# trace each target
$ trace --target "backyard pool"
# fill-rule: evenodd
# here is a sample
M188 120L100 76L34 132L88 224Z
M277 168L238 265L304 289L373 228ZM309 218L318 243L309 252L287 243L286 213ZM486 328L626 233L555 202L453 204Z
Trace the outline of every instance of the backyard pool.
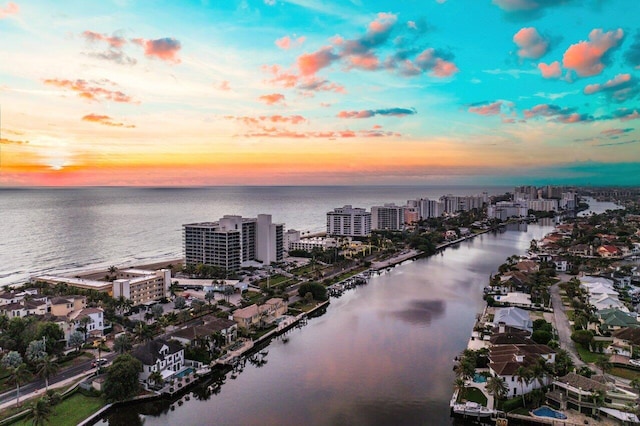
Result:
M484 383L487 381L487 377L481 374L477 373L474 374L473 382L480 383Z
M194 371L195 373L195 369L189 367L181 371L174 376L177 378L181 378L188 375L193 373Z
M567 416L564 414L555 410L554 410L547 406L542 406L532 411L532 415L533 414L540 417L545 417L561 419L567 419Z

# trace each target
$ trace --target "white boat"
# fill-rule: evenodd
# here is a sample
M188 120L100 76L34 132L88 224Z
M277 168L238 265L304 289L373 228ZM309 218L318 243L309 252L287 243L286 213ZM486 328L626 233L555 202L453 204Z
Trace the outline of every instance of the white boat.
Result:
M494 414L495 410L487 408L478 403L468 401L463 404L454 404L453 409L453 413L457 414L478 417L488 417Z

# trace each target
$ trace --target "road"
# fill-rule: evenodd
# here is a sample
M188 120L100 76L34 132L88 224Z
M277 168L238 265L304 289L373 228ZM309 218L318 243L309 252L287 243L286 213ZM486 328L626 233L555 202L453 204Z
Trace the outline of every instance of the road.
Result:
M554 314L556 327L559 337L560 347L566 349L570 355L574 363L577 368L586 365L579 357L575 344L571 339L571 327L565 311L565 307L562 302L560 294L560 290L558 282L550 287L550 292Z
M87 361L70 367L63 370L53 377L49 378L49 385L50 387L55 384L79 375L95 368L91 366L92 359ZM20 386L20 395L21 401L25 394L26 395L38 391L43 391L45 387L45 381L41 379ZM15 388L0 395L0 406L16 398L16 390ZM108 353L101 356L110 362L118 355L115 353Z

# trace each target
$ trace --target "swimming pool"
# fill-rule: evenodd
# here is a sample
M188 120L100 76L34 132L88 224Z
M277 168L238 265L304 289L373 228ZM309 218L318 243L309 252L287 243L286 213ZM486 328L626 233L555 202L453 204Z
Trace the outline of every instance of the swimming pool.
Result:
M473 378L473 382L480 383L484 383L487 381L487 377L481 374L477 373L475 373Z
M547 406L542 406L532 411L533 414L537 416L561 419L567 419L566 415L560 412L554 410Z
M188 375L196 371L193 368L189 367L188 367L175 375L176 378L181 378Z

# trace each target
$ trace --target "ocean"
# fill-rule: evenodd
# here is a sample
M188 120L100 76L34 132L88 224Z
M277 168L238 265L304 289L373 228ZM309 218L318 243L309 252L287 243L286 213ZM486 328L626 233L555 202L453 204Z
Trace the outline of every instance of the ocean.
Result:
M513 187L423 186L261 186L255 187L153 188L40 188L0 189L0 286L23 283L32 276L46 274L73 274L82 271L107 268L111 265L122 267L182 258L182 224L186 223L217 220L225 214L236 214L251 218L261 213L271 214L275 222L284 223L286 229L315 232L325 231L327 211L349 204L365 208L386 203L404 204L408 199L425 198L436 199L445 194L474 195L487 191L490 195L513 191Z

